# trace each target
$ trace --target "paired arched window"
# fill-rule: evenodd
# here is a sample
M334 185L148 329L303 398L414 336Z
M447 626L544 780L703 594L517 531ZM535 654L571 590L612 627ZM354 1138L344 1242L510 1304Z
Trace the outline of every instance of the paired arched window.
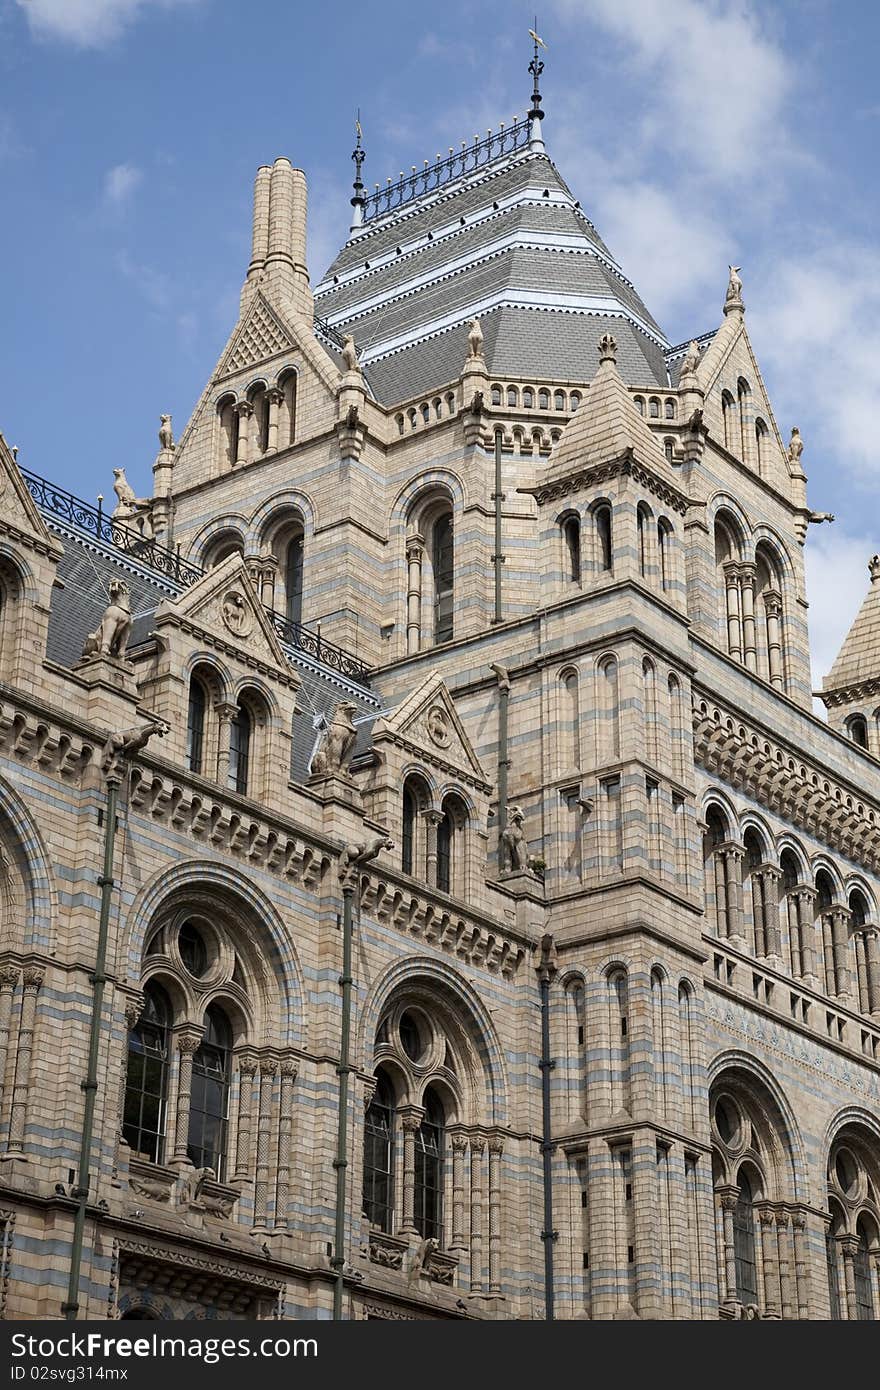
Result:
M384 1070L377 1071L376 1089L365 1116L362 1203L363 1214L370 1224L385 1232L391 1232L394 1206L394 1135L395 1113L394 1091Z
M577 514L572 513L567 515L562 519L561 526L565 557L565 577L568 582L580 584L581 580L581 528L580 519Z
M236 465L239 449L239 427L240 419L235 396L230 395L222 397L217 406L217 412L220 441L220 459L221 471L229 471Z
M597 573L610 573L613 569L613 550L612 509L608 502L599 502L591 510L594 532L594 565Z
M122 1131L134 1157L156 1163L164 1162L171 1008L166 994L157 984L149 983L144 989L145 1000L142 1014L129 1034Z
M230 724L229 743L229 759L227 784L230 789L245 796L248 792L250 775L253 722L250 710L243 704L239 704Z
M735 1202L732 1218L734 1245L736 1288L737 1298L744 1305L758 1304L757 1265L755 1235L754 1191L747 1171L743 1166L739 1172L737 1183L738 1191Z
M865 716L860 714L856 714L849 717L846 722L846 731L851 741L861 748L868 749L868 725Z
M434 639L436 645L453 639L454 592L453 522L451 512L443 512L435 521L432 530L432 559L434 590Z
M427 645L437 645L452 640L454 633L455 592L454 549L454 525L452 505L445 497L438 498L436 494L414 510L409 519L409 534L406 545L407 582L406 591L406 628L408 653L415 653Z
M433 1087L428 1087L423 1097L424 1115L416 1135L415 1150L414 1207L414 1225L422 1237L441 1240L443 1231L443 1185L445 1138L445 1118L443 1104Z
M200 679L194 675L190 681L188 707L186 756L188 769L195 774L202 774L204 770L205 730L207 703L206 690Z
M828 1167L828 1202L829 1220L826 1239L826 1257L831 1319L877 1320L880 1315L880 1209L878 1205L878 1175L876 1156L876 1139L856 1123L843 1129L831 1149Z

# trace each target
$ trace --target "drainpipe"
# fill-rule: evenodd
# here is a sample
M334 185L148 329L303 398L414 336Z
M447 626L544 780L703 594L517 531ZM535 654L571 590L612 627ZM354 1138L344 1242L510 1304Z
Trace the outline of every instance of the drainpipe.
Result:
M333 1321L342 1321L345 1259L345 1226L349 1076L353 1069L349 1062L351 1021L353 907L359 880L358 868L377 856L381 849L393 849L394 843L387 835L381 834L369 845L362 844L346 846L342 854L339 870L343 900L343 963L340 981L342 992L342 1014L340 1060L336 1069L339 1080L337 1151L333 1164L336 1174L336 1192L334 1253L330 1263L335 1273L333 1305Z
M511 684L507 667L494 662L489 668L496 674L499 694L498 719L498 773L497 777L498 793L497 823L498 837L499 871L501 867L501 837L507 825L508 773L510 763L508 741L508 709Z
M506 498L502 490L502 431L496 429L494 462L495 466L495 489L492 496L495 506L495 544L492 558L494 569L494 612L493 623L497 624L502 621L502 603L501 594L502 568L505 558L502 552L502 504Z
M549 993L551 980L556 968L554 961L554 941L552 935L545 933L540 942L540 959L537 967L540 993L541 1028L541 1055L540 1064L542 1087L542 1138L541 1149L543 1161L543 1227L541 1235L544 1251L545 1316L546 1321L554 1321L554 1244L559 1236L553 1225L552 1162L553 1147L551 1120L550 1072L555 1068L555 1062L550 1055Z
M115 880L113 876L116 821L119 788L124 774L124 762L143 747L153 734L165 735L168 725L154 723L148 726L109 736L104 748L102 762L105 784L103 867L98 881L101 891L98 938L93 976L93 996L86 1078L80 1085L85 1097L77 1179L71 1193L77 1204L75 1213L67 1298L61 1309L67 1320L76 1320L79 1309L79 1289L85 1226L91 1178L89 1172L98 1084L98 1058L100 1043L110 912Z

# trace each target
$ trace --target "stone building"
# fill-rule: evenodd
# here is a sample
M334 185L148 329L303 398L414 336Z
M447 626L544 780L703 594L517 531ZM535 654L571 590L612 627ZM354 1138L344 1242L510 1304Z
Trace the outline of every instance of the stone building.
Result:
M5 1317L331 1317L378 1318L539 1319L559 1319L873 1318L880 1315L880 707L880 570L823 692L829 723L813 715L802 550L810 521L799 432L780 434L749 339L739 269L732 266L719 327L671 346L544 150L536 54L530 116L367 197L358 143L350 238L313 292L305 264L306 179L283 158L256 174L252 245L237 323L179 440L166 417L144 497L117 471L112 515L23 469L0 441L0 1230L0 1283Z

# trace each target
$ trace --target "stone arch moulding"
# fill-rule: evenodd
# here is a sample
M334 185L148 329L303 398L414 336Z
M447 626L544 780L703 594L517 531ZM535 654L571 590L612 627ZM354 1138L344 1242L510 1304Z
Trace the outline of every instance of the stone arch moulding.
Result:
M725 1072L739 1072L759 1083L774 1103L785 1126L785 1132L778 1136L781 1145L788 1144L796 1201L810 1201L808 1172L802 1135L793 1110L784 1092L773 1074L766 1065L753 1055L734 1049L725 1049L711 1060L707 1067L707 1088L708 1092L720 1080Z
M252 923L269 938L268 964L277 986L288 1031L283 1041L284 1046L305 1047L307 1036L306 1000L303 974L294 942L279 911L265 893L238 870L211 861L189 860L156 874L132 905L122 934L119 956L129 983L139 981L142 971L147 933L163 911L186 900L187 891L196 890L203 897L212 892L245 910Z
M462 1023L471 1033L482 1063L486 1085L486 1098L492 1124L503 1125L507 1123L509 1089L503 1051L489 1012L471 983L445 963L423 956L416 956L392 965L375 981L361 1007L357 1046L357 1054L364 1069L368 1070L372 1046L385 1008L395 991L411 981L435 987L444 992L449 1003L463 1009Z
M6 840L11 856L22 875L25 899L21 906L21 922L17 926L14 945L51 954L55 948L55 924L57 920L57 892L49 856L36 823L17 793L5 778L0 778L0 833Z

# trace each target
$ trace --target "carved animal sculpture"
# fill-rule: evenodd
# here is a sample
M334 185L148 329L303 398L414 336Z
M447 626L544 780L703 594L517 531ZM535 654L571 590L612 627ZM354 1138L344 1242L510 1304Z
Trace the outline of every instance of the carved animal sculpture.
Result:
M113 468L114 482L113 488L118 500L117 512L132 509L136 506L137 500L135 492L127 480L124 468Z
M482 357L483 353L484 337L479 320L475 318L470 321L468 337L468 342L469 358L474 359Z
M743 283L739 274L741 267L729 265L729 279L726 296L727 303L740 303L742 299L742 293Z
M347 371L360 371L355 342L351 335L345 335L343 342L342 356Z
M98 628L87 637L83 647L83 657L98 655L123 657L132 625L130 596L126 581L116 578L110 582L109 591L109 603L103 614Z
M345 775L354 747L356 735L352 717L357 707L349 701L343 701L336 706L322 745L312 757L312 775Z
M520 807L514 807L510 814L509 822L501 836L502 857L506 868L514 872L528 870L528 845L523 827L524 813Z
M167 414L161 414L160 419L159 441L162 450L174 450L174 444L172 426L172 416Z
M683 378L691 375L695 373L699 360L699 347L693 340L689 345L682 362L680 377Z

